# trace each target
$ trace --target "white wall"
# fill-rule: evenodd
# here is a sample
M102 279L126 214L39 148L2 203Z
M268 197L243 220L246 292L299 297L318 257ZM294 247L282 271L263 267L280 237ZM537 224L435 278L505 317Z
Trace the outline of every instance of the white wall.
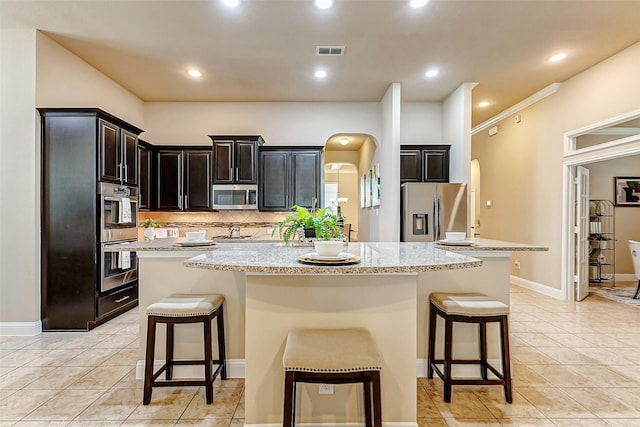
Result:
M427 103L417 102L402 102L401 107L401 129L400 133L401 141L401 145L437 145L444 144L443 137L443 104L434 102Z
M380 164L380 185L381 199L379 207L365 208L361 215L367 218L364 222L360 222L359 231L359 240L364 241L399 241L400 231L400 141L401 88L399 83L391 83L380 104L380 120L382 124L382 132L376 148L370 167L365 164L360 166L367 169L375 164ZM368 225L367 235L361 233L364 223Z
M339 103L263 102L221 103L194 102L174 103L152 102L145 104L145 132L142 138L153 144L164 145L176 144L183 145L204 145L211 144L211 139L206 135L219 134L262 135L268 145L278 145L291 146L300 145L323 146L332 135L340 133L368 134L378 137L381 132L378 107L379 103Z
M565 82L555 94L519 112L522 121L518 124L510 116L499 123L500 133L490 138L485 130L473 136L473 157L479 160L482 173L481 232L483 237L534 244L549 247L549 252L518 253L517 257L521 262L521 270L512 269L512 273L530 282L548 286L551 291L561 289L562 229L562 203L563 139L565 133L640 108L640 80L637 75L640 68L640 42ZM485 203L490 198L494 203L489 209Z
M476 83L464 83L446 98L443 104L443 123L442 128L444 144L451 145L450 154L450 182L461 182L470 184L471 141L471 127L472 119L471 115L472 97L472 90Z
M97 107L123 120L140 128L144 129L144 103L130 92L42 33L37 32L37 82L36 105L40 107Z
M36 333L39 327L40 312L39 285L40 268L39 247L39 167L38 140L36 136L36 113L34 108L36 96L36 30L0 30L0 86L2 90L0 98L0 257L0 333L6 333L5 322L26 322L25 328L27 333Z
M129 92L36 30L2 30L0 57L1 108L0 147L0 282L0 333L36 333L40 318L40 129L36 107L98 107L138 126L143 126L143 102Z

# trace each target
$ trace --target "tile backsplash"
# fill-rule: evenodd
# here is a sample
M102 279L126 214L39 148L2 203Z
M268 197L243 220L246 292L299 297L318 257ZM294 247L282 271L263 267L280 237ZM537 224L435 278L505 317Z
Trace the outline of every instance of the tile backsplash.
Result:
M138 223L151 218L161 223L164 228L178 228L180 238L185 232L202 229L207 231L207 237L224 236L229 235L229 227L239 227L241 236L249 236L258 239L279 239L277 232L271 237L271 230L290 213L284 212L267 212L234 210L215 212L152 212L144 211L138 213ZM143 240L143 229L139 229L139 240Z

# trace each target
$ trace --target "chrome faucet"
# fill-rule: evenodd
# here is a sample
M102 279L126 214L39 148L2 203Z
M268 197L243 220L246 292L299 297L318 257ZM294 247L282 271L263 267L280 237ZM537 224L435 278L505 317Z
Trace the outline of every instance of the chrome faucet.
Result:
M232 226L228 229L230 233L229 236L229 238L239 238L240 236L240 228L237 226Z

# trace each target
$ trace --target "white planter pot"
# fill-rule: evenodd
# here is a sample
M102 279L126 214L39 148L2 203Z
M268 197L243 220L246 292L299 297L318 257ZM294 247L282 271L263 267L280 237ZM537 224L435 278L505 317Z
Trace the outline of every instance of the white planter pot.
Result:
M154 228L148 227L149 228L145 228L144 235L146 240L154 240L155 236L155 232Z
M331 241L315 240L314 243L314 247L319 256L333 257L337 256L342 250L345 243L341 241L337 241L329 240Z

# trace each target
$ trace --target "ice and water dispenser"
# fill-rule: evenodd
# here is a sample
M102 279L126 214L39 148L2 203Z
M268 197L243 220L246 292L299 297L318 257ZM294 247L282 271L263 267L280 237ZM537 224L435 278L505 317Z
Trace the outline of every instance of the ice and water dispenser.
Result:
M428 224L428 214L424 213L417 214L412 214L412 235L429 235Z

